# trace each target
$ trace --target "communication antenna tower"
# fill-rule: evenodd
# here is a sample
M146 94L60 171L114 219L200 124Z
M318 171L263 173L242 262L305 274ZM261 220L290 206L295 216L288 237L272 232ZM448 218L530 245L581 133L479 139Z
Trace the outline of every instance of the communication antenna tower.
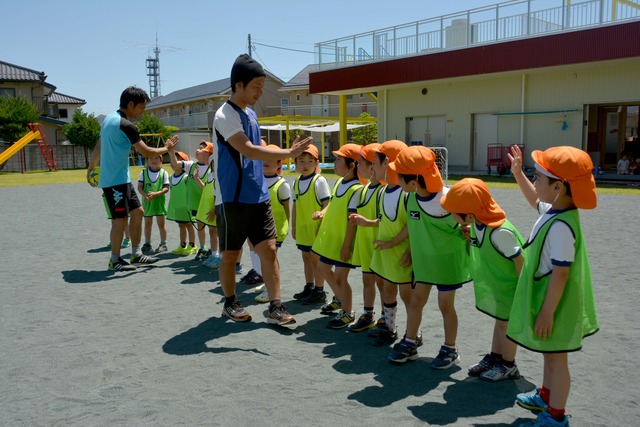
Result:
M149 94L152 99L157 97L161 95L160 82L160 61L159 56L160 52L160 48L158 44L158 38L156 33L156 44L153 50L154 55L155 53L155 59L150 54L146 61L147 75L149 78Z

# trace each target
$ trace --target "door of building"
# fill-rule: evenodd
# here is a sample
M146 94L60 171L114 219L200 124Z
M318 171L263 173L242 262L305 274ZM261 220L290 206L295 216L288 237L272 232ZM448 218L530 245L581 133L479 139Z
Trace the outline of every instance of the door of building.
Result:
M472 158L471 170L486 170L487 158L487 148L488 144L500 142L498 140L498 116L490 114L473 114L473 121L472 150L471 160Z
M423 145L429 147L446 147L446 116L442 115L440 116L412 117L406 118L406 141L408 145Z

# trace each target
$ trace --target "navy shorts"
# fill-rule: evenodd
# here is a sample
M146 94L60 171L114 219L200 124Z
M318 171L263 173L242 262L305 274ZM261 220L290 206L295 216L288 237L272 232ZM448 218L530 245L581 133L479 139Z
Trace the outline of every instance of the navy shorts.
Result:
M435 285L438 291L441 292L454 291L462 288L463 284L459 284L457 285ZM412 284L412 288L416 288L414 287L419 283L423 284L427 284L428 283L419 282L415 282Z

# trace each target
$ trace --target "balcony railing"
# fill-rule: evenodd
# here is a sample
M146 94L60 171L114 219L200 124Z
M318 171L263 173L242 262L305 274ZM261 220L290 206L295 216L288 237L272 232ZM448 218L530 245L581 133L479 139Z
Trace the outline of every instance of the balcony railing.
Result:
M213 111L192 114L166 117L159 117L165 126L174 126L182 130L210 130L215 112ZM339 104L328 104L326 105L313 105L291 106L284 112L280 106L267 107L265 116L288 115L319 116L339 116ZM372 117L377 117L378 111L376 102L361 102L351 101L347 106L347 117L359 117L362 112L368 112Z
M315 62L321 69L341 67L408 56L412 56L478 45L501 42L512 39L535 37L540 35L573 30L630 20L640 19L640 0L514 0L502 3L359 34L340 38L315 44ZM555 7L547 7L557 2Z

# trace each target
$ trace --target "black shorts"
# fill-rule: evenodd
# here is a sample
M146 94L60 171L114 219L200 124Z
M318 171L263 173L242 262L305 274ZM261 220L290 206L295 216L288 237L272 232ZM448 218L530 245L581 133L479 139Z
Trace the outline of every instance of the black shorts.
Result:
M109 187L103 188L103 193L105 197L106 203L111 215L111 219L127 218L130 212L142 206L141 205L137 195L131 183L127 183Z
M250 243L255 246L266 240L272 239L276 240L276 228L270 201L254 204L249 204L233 202L220 204L216 206L219 246L221 251L232 251L241 250L245 241L249 239Z

